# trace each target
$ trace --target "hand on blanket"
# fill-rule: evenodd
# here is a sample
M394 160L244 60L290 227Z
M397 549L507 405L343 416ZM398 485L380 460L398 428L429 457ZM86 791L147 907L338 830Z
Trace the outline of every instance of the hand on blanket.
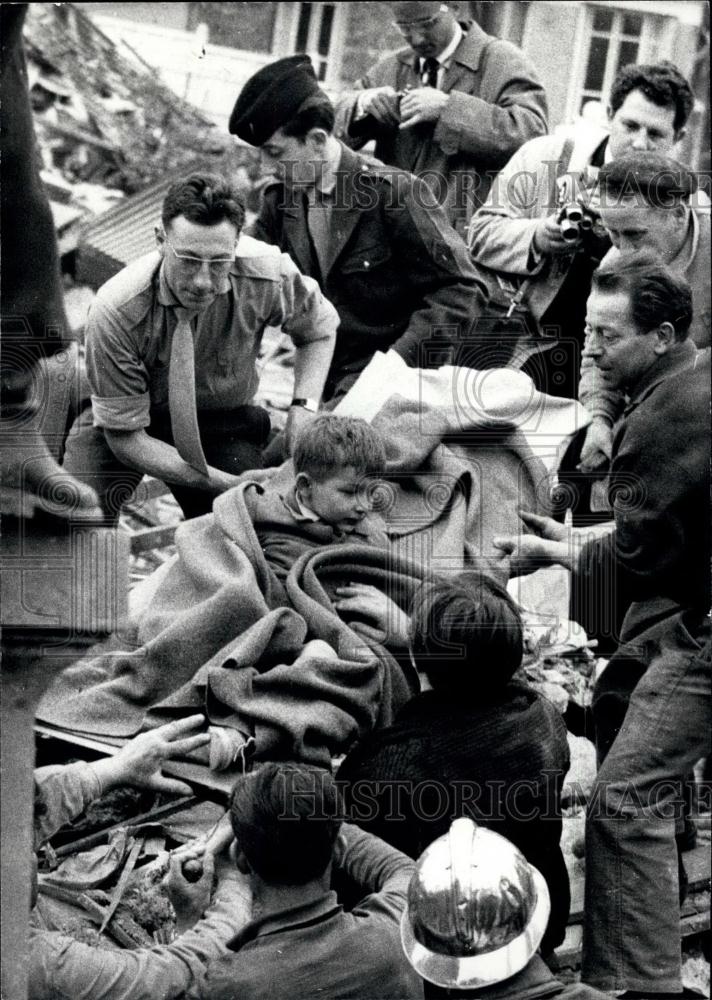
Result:
M407 647L410 621L408 616L395 602L379 589L370 585L355 583L337 588L335 592L338 598L334 605L337 611L349 614L357 614L370 619L374 624L355 623L354 630L372 640L393 647Z
M104 792L111 788L122 785L145 788L173 795L190 795L192 790L190 786L181 781L165 777L161 772L162 764L174 757L181 757L208 743L211 738L207 732L195 734L195 730L206 722L202 714L173 722L135 737L113 757L98 761L92 765Z
M526 527L536 532L536 535L529 534L495 537L492 544L499 552L500 561L508 563L510 577L526 575L548 565L558 564L573 569L573 560L572 533L570 529L548 517L544 517L528 512L520 512L520 516Z

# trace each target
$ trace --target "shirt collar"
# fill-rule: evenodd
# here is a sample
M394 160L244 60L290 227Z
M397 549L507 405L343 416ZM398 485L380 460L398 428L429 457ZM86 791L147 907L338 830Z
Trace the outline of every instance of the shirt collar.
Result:
M464 36L464 32L458 22L452 39L448 45L435 57L439 65L439 68L448 68L453 56ZM415 68L417 73L422 74L424 67L425 61L424 57L416 56L415 61Z
M668 262L668 266L677 272L683 273L687 271L696 255L698 248L700 233L699 222L695 213L690 206L688 209L689 213L687 232L684 239L678 251L673 259Z
M180 304L168 285L165 276L163 265L161 259L158 269L158 281L157 300L160 305L166 307L178 307Z
M288 494L282 496L282 500L291 515L298 521L305 521L314 523L322 520L319 516L300 500L295 484Z
M631 394L629 403L625 411L626 415L641 403L655 387L667 378L695 364L697 359L698 353L694 342L689 338L676 346L674 350L658 358L655 364L651 366L641 378Z
M290 907L266 909L256 904L253 918L228 944L229 950L238 951L245 944L255 939L321 921L343 910L334 891L320 891L317 895L298 904Z
M440 54L436 57L441 66L446 68L464 36L464 33L459 23L455 24L455 32L451 41Z

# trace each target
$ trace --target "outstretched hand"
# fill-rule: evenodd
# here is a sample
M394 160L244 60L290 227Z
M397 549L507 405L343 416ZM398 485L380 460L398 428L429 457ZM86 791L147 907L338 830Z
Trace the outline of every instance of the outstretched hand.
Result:
M179 780L166 777L162 774L162 766L166 761L186 755L211 741L208 732L195 733L196 729L206 722L202 713L184 719L175 721L135 737L121 748L115 756L97 762L92 765L104 791L116 786L125 785L175 795L190 795L192 790L189 785Z
M509 577L523 576L549 565L558 564L571 568L571 534L570 529L549 517L545 517L528 512L520 512L520 517L526 527L537 534L521 534L513 536L501 536L493 539L493 545L499 552L499 559L508 563Z

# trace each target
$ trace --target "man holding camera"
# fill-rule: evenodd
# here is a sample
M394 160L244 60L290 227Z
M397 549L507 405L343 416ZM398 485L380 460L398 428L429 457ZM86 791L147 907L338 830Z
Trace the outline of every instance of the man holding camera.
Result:
M647 150L668 154L682 138L694 102L688 83L670 62L649 65L630 65L619 71L611 90L608 112L608 130L591 125L568 136L554 135L536 138L523 145L497 177L487 200L470 221L468 243L476 262L491 275L494 290L501 289L503 301L525 308L532 337L522 336L511 361L531 374L540 389L559 396L575 396L578 388L581 348L584 340L585 308L592 274L610 245L596 219L596 206L589 201L600 166L629 152ZM570 217L580 202L590 210L583 226Z

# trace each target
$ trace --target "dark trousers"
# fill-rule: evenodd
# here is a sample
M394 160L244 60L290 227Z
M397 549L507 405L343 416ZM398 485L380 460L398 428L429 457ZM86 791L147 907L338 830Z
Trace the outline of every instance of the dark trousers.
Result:
M77 417L66 442L64 468L82 481L92 486L97 491L108 524L117 523L122 506L132 498L143 477L142 473L129 468L119 461L110 448L102 429L93 426L91 406ZM223 471L236 475L263 465L262 451L269 435L270 421L267 411L258 406L246 405L227 412L203 412L198 415L202 446L208 464ZM169 484L169 488L180 506L186 519L210 513L215 495L212 491ZM152 414L152 423L146 430L149 435L169 444L174 444L168 414Z
M586 884L582 981L612 992L627 989L654 993L680 990L680 867L676 834L684 826L684 782L697 761L710 753L710 677L712 656L709 626L704 613L678 612L664 616L632 637L624 631L621 646L597 684L594 700L599 762L599 769L588 805L586 827ZM639 609L633 606L626 621L629 626Z

